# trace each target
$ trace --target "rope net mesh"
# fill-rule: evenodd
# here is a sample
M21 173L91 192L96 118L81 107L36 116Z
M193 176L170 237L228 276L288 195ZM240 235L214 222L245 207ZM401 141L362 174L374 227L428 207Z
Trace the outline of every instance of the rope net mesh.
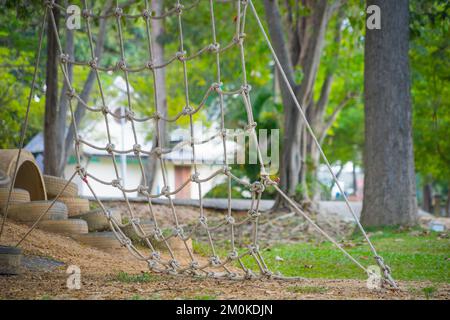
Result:
M66 85L71 119L75 132L75 153L77 161L76 173L82 179L109 220L111 228L117 238L136 258L147 262L150 269L156 272L236 279L265 277L284 279L288 278L269 270L258 245L258 226L260 218L260 201L265 188L270 185L300 214L360 268L367 273L367 270L338 243L317 225L310 217L271 180L265 166L258 141L250 96L251 87L248 82L244 47L247 12L252 11L271 49L278 67L283 71L266 35L252 2L248 0L222 1L216 0L193 1L183 4L181 0L173 0L173 7L164 12L154 13L148 1L144 2L145 9L139 14L126 14L117 0L112 12L95 15L84 0L81 16L85 23L90 53L90 61L77 61L64 52L52 9L58 9L66 13L66 8L51 1L45 1L46 13L52 21L53 30L47 30L56 34L60 57L60 67ZM226 105L225 99L228 95L242 100L247 115L245 132L257 147L257 156L260 167L260 180L250 183L236 176L227 161L227 143L228 135L225 126ZM191 149L191 176L175 190L169 183L165 156L174 150L163 145L161 122L175 122L182 118L188 118L190 137L183 143ZM163 113L158 102L158 92L156 84L156 71L177 63L181 65L185 105L180 112L171 117ZM185 49L185 39L183 33L183 12L194 10L199 6L208 6L210 15L211 43L194 53L188 53ZM92 22L96 20L109 19L115 20L120 58L114 66L100 66L92 33ZM213 55L215 59L215 82L210 84L202 100L195 109L191 104L188 71L189 62L207 54ZM202 196L202 184L218 176L224 176L228 186L227 198L228 209L220 223L211 226L204 211ZM169 18L176 20L180 49L165 61L155 55L151 20ZM149 117L138 117L133 109L130 81L130 73L148 72L153 82L154 111ZM145 22L145 44L148 51L148 60L139 65L128 66L124 38L124 19L133 21L140 20ZM82 138L76 124L74 108L76 102L88 112L101 114L104 120L107 137L106 146L98 146ZM88 68L94 70L101 106L90 106L75 90L68 71L70 65ZM223 159L223 168L208 176L202 176L197 165L196 146L215 138L222 139ZM180 221L172 198L190 183L198 190L199 213L197 222L187 230ZM194 128L194 116L207 106L207 100L214 95L218 98L220 130L210 138L202 141L197 140ZM120 115L108 108L106 93L101 80L106 72L122 74L126 84L126 111ZM113 179L109 181L102 180L82 165L82 145L107 152L113 164ZM115 218L97 195L91 180L119 189L127 206L128 223L124 224ZM218 2L235 7L236 27L231 41L222 47L218 40L214 5ZM222 82L221 54L234 47L238 50L242 81L238 89L226 91ZM130 188L123 186L116 157L127 153L136 157L143 183ZM246 218L235 219L231 207L231 185L233 180L251 192L251 207ZM113 119L128 121L133 134L134 144L130 150L120 150L112 143L110 123ZM152 194L147 182L144 167L143 155L157 157L161 170L164 185L159 193ZM151 200L166 197L174 223L170 235L162 231ZM148 216L154 226L153 230L146 232L130 202L130 193L137 192L147 198ZM135 129L138 122L152 124L157 143L151 150L144 150ZM210 254L208 258L198 256L188 243L200 232L204 232L207 236ZM236 245L236 229L249 222L253 230L250 243L244 247ZM229 244L227 250L217 247L212 234L221 227L229 230ZM148 248L138 248L121 229L130 225L138 236L145 241ZM188 257L184 262L179 261L176 250L172 249L170 241L174 237L182 241ZM377 254L368 237L366 237L377 262L381 267L386 279L391 279L389 269ZM249 257L254 260L257 269L247 267L245 261ZM167 249L167 254L161 254L155 243L162 245Z

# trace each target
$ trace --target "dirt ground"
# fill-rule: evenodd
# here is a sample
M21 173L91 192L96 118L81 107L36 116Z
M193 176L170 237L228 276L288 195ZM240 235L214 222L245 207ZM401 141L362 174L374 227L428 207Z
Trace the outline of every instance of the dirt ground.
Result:
M204 299L208 298L223 299L425 299L422 289L432 284L425 282L400 282L401 291L372 291L366 288L365 281L353 280L336 280L314 279L293 281L259 280L250 280L239 282L227 280L203 279L157 275L147 282L137 283L120 281L117 276L120 271L130 274L140 274L147 271L145 263L139 262L124 251L109 253L83 246L70 238L34 230L22 245L23 252L27 258L36 256L50 261L63 262L43 269L35 268L24 268L22 274L15 276L0 276L0 299ZM28 227L7 221L2 240L2 244L15 244L26 231ZM81 290L68 290L66 285L67 277L66 270L68 265L76 265L81 268ZM450 299L450 285L442 284L433 295L433 299Z

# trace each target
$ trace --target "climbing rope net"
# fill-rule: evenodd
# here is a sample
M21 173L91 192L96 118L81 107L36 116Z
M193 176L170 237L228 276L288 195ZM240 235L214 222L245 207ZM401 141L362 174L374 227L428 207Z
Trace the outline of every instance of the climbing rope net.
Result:
M247 80L246 59L244 47L247 12L252 13L273 56L275 62L306 125L337 185L341 188L299 104L267 35L252 0L235 0L231 1L213 0L196 1L185 4L180 0L174 0L172 8L164 12L156 13L152 11L148 0L145 1L145 9L139 14L126 14L117 1L111 13L95 15L84 0L81 16L85 20L90 52L90 61L76 61L63 51L53 11L56 7L66 13L66 8L52 1L45 1L45 11L40 39L37 66L39 60L45 23L49 17L54 29L47 32L55 32L60 56L60 67L66 85L72 124L75 130L75 153L77 161L76 169L69 181L78 174L87 186L109 220L112 230L120 242L137 258L147 262L150 269L157 272L235 279L254 278L264 278L283 279L288 278L270 271L258 246L258 226L261 214L260 207L261 197L267 186L272 186L276 191L295 211L306 219L312 226L366 273L371 272L351 255L335 240L321 228L291 199L286 195L270 177L265 167L258 141L250 96L251 87ZM260 179L252 183L247 182L234 175L227 161L227 132L225 126L226 96L238 97L242 100L247 116L245 131L257 146L257 155L260 168ZM217 96L220 112L220 130L213 138L221 138L223 147L223 168L206 177L201 176L197 163L196 145L206 143L197 139L195 135L193 116L205 107L207 99L213 95ZM175 122L182 117L189 118L190 137L185 144L190 147L193 175L176 189L172 190L169 184L165 156L174 150L163 146L161 122ZM172 117L165 115L158 104L158 92L156 84L156 71L175 63L182 64L185 105L179 113ZM211 43L193 54L186 53L183 32L183 12L194 9L201 5L209 6L211 35ZM120 56L118 63L109 67L100 66L92 34L92 20L115 18ZM137 235L144 240L150 250L136 247L122 230L125 225L116 220L97 195L90 180L119 189L127 206L129 221ZM207 54L215 55L215 82L209 86L201 102L195 108L191 106L188 72L188 62ZM202 184L220 175L224 176L228 185L228 209L221 222L211 225L205 214L202 197ZM163 19L171 16L175 18L178 25L179 51L166 61L160 61L162 57L155 57L151 26L152 19ZM133 20L141 19L145 22L146 44L148 52L148 60L137 66L128 66L123 33L124 19ZM140 118L134 113L129 78L131 73L149 72L153 79L155 112L148 117ZM107 142L105 146L95 145L81 137L75 119L74 102L81 104L87 111L102 114L106 126ZM101 106L90 106L74 89L68 71L69 64L90 68L95 72ZM180 222L172 198L189 184L197 187L199 198L199 213L198 220L188 233ZM101 79L101 72L122 73L126 84L127 107L125 113L119 115L108 108L107 100ZM110 181L101 180L83 166L81 159L83 145L107 152L113 163L115 178ZM238 47L243 84L235 90L226 91L222 82L221 53L233 47ZM231 41L223 47L218 41L216 27L215 2L231 3L236 9L236 27ZM127 189L123 186L115 156L129 153L137 158L142 176L142 184ZM111 140L110 121L115 118L120 121L124 119L130 123L135 142L131 150L118 150ZM251 207L246 218L235 219L231 209L231 184L233 180L251 192ZM157 157L161 169L164 186L159 193L153 195L146 181L143 155ZM154 226L152 232L146 232L129 202L129 194L137 192L147 198L148 214ZM154 211L152 199L167 198L174 223L172 232L168 235L163 232ZM144 150L137 138L136 122L153 122L157 144L150 150ZM340 190L358 226L368 243L386 283L396 287L388 266L384 264L358 220L344 193ZM208 259L198 259L188 243L199 231L206 232L211 254ZM228 228L230 247L226 256L220 256L213 239L213 233L220 228ZM237 228L249 222L253 228L251 243L243 249L236 244L235 233ZM177 238L183 242L189 258L187 263L180 263L170 243L170 238ZM164 257L155 247L155 242L163 244L167 249L169 257ZM256 263L258 272L246 266L244 257L251 257ZM27 129L28 114L22 133ZM36 74L36 70L30 95L33 91ZM38 219L29 232L38 224Z

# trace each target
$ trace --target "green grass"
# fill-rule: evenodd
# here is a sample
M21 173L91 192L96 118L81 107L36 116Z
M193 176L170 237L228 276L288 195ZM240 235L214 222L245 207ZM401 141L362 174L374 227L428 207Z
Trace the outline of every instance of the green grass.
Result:
M161 280L158 276L149 273L133 274L129 274L125 272L121 271L117 274L115 280L126 283L144 283Z
M407 280L442 282L450 283L450 240L439 236L437 232L424 232L417 229L403 231L395 228L385 228L372 231L371 239L379 254L391 268L394 279ZM350 260L330 242L324 242L320 244L302 242L297 244L279 244L263 251L263 256L270 269L274 272L278 271L287 276L298 276L310 278L361 279L367 278L366 274ZM369 248L360 235L356 235L349 241L354 245L345 249L364 266L376 265ZM200 254L209 255L208 246L198 243L193 245L195 251ZM253 269L258 270L256 263L250 256L243 259L244 263ZM276 261L277 256L282 257L283 261ZM218 252L223 258L224 252Z

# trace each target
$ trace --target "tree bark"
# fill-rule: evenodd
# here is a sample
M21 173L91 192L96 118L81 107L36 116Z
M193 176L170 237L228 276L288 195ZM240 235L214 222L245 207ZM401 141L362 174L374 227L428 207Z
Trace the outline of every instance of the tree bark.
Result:
M312 95L323 48L326 31L331 15L342 2L338 0L332 1L320 0L316 1L308 0L303 1L301 5L308 8L311 14L304 16L300 15L300 4L297 0L293 7L289 2L285 3L287 13L287 42L285 38L285 33L277 0L264 0L264 4L269 32L275 51L300 104L308 117L310 107L314 108L315 104L312 100ZM306 163L309 152L307 146L309 138L304 128L304 124L296 107L286 84L280 80L280 89L282 101L284 108L284 129L283 146L280 170L280 187L292 197L298 193L297 187L301 184L301 189L297 198L303 200L308 198L306 183L307 168ZM300 66L304 74L301 83L295 83L294 68ZM321 101L325 107L327 101L329 90L326 89ZM274 208L278 207L283 202L278 198ZM328 79L330 86L332 79Z
M45 105L44 128L44 170L45 174L54 175L58 175L59 171L58 142L58 134L57 130L58 124L58 46L57 39L58 35L55 32L51 16L49 15L47 25L47 52L46 75L46 96ZM52 9L57 30L60 16L59 9L56 8Z
M430 213L433 211L432 204L433 199L432 190L432 184L430 183L425 183L423 187L423 210L429 213Z
M65 140L67 125L68 101L67 90L68 92L68 85L65 80L60 94L58 114L57 129L58 134L57 137L57 148L59 157L58 172L58 176L63 176L65 166L66 162L65 151ZM65 53L69 55L70 59L74 57L74 32L65 27L66 35ZM73 75L73 65L68 63L67 68L68 78L72 83ZM67 6L67 0L66 3Z
M416 222L417 205L415 193L415 180L411 120L410 76L408 52L409 46L409 21L408 0L368 0L367 5L378 5L381 10L381 29L366 30L365 55L365 148L364 157L365 177L363 209L361 219L362 224L366 226L401 225L412 225Z
M64 147L62 151L61 162L61 172L63 172L65 165L73 147L73 143L75 132L75 128L73 122L71 122L66 134L65 133L65 138ZM107 26L107 19L100 19L100 23L98 33L96 38L95 55L99 61L103 53L105 39L107 32L106 28ZM90 94L93 88L94 84L97 79L95 71L91 69L80 93L80 97L83 101L88 102ZM74 120L77 126L77 128L85 114L85 107L81 103L77 103L76 108L74 112ZM112 7L112 0L108 0L103 7L102 14L107 13Z
M151 24L151 36L153 40L153 59L157 65L163 63L164 57L164 44L162 39L165 32L163 22L161 19L152 19ZM158 106L158 110L164 117L167 116L167 95L165 75L165 68L160 68L155 70L153 81L155 81L155 104ZM150 191L150 193L153 187L158 166L158 156L154 155L150 155L145 166L145 180ZM164 147L166 144L166 140L167 130L165 121L158 121L159 130L154 135L152 139L152 149L159 147ZM152 1L151 6L156 15L160 15L163 11L163 0Z

